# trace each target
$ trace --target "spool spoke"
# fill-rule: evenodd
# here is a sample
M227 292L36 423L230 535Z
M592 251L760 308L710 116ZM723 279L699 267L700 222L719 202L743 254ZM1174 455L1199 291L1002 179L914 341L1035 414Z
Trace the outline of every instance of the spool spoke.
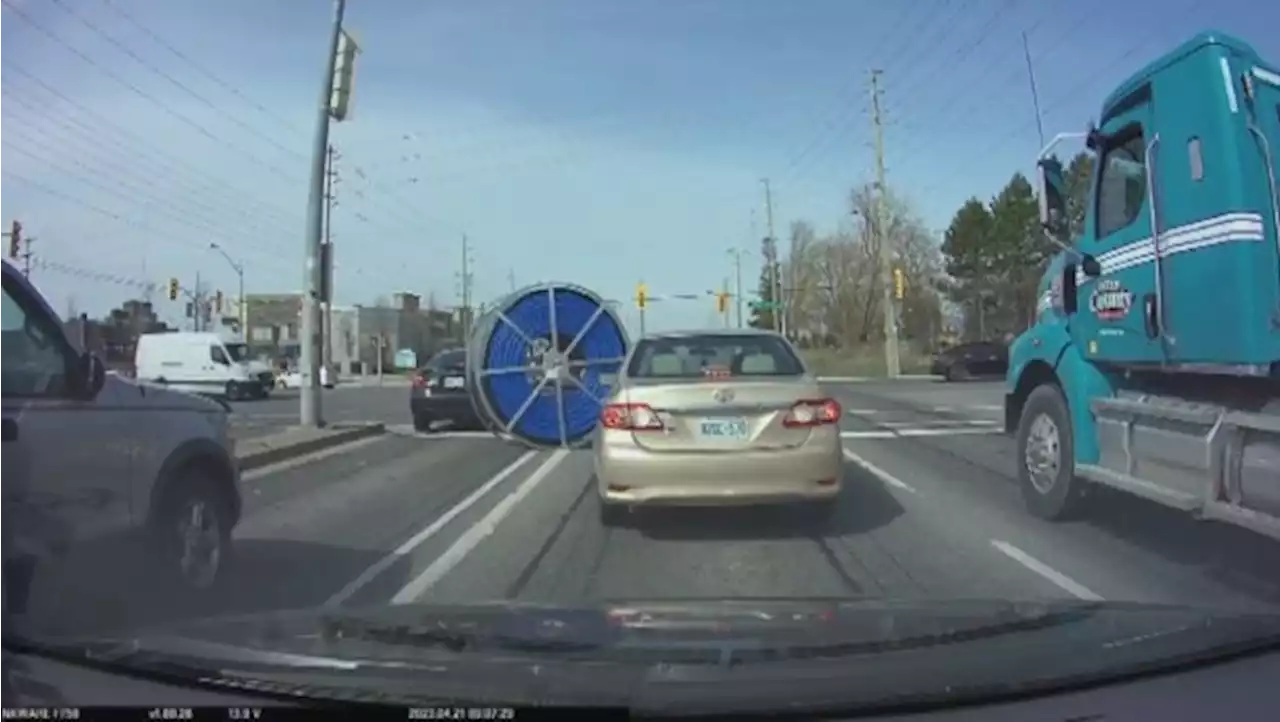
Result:
M602 406L605 404L605 400L599 396L580 380L569 374L568 378L577 388L581 392L589 396L599 404Z
M605 306L602 305L597 307L578 333L572 340L564 352L565 358L569 357L586 335L595 323L605 312Z
M547 353L551 354L550 362L545 364L546 379L554 375L556 400L555 398L557 425L561 446L567 444L567 434L564 403L561 361L560 340L555 290L554 287L548 287L547 291L549 304L548 312L550 328L551 344Z
M533 389L529 396L525 400L505 426L504 430L508 433L516 426L523 416L533 404L547 384L549 377L544 376Z
M497 318L505 324L516 333L527 346L532 347L534 343L532 339L502 311L497 311Z
M481 369L478 374L483 377L499 376L526 373L537 370L538 366L531 364L530 365L515 367L508 367L497 369Z
M561 445L568 445L568 438L567 421L565 417L563 383L560 373L557 373L555 383L556 404L557 408L558 427Z

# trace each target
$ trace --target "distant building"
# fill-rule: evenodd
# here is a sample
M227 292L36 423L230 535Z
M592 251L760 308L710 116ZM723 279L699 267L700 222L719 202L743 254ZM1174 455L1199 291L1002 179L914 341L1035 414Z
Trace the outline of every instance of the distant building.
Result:
M422 309L420 296L414 294L400 293L394 295L388 305L335 307L331 313L332 339L332 361L343 374L373 373L379 368L379 356L383 370L393 370L396 351L410 349L421 359L442 348L460 343L459 329L452 313L444 310ZM252 354L293 361L300 356L301 294L255 294L246 297L248 324L247 338Z
M108 368L125 372L131 371L138 337L146 333L162 333L172 330L164 322L160 321L151 303L139 300L129 300L110 312L107 318L100 320L89 319L85 316L67 320L64 325L69 339L79 348L97 353Z

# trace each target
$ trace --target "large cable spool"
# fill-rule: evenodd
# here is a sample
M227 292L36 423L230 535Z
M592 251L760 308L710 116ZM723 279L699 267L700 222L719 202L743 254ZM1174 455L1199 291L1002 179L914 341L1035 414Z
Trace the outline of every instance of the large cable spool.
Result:
M583 445L595 428L603 404L610 394L629 345L625 328L610 306L594 293L577 285L554 283L529 287L511 294L478 319L467 344L467 383L477 415L495 435L513 438L537 448L573 448Z

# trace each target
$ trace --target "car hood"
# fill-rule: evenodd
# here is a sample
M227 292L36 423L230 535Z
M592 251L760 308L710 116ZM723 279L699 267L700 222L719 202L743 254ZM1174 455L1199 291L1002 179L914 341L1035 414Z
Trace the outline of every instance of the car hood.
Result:
M940 601L936 602L741 599L729 601L687 600L626 601L593 606L563 607L511 602L453 605L403 605L342 610L313 609L204 620L113 638L78 641L76 650L99 661L164 671L187 670L193 679L216 679L218 685L276 689L299 697L408 704L445 700L512 704L609 705L650 712L735 712L788 707L803 698L820 708L873 709L910 700L947 704L1098 682L1280 645L1280 616L1208 611L1182 607L1094 602Z

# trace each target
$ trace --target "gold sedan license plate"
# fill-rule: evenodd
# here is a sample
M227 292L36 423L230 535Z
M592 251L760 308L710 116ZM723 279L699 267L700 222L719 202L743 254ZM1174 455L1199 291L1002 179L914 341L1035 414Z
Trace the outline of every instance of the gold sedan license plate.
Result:
M746 441L750 435L746 418L702 418L699 424L699 434L703 439L721 441Z

